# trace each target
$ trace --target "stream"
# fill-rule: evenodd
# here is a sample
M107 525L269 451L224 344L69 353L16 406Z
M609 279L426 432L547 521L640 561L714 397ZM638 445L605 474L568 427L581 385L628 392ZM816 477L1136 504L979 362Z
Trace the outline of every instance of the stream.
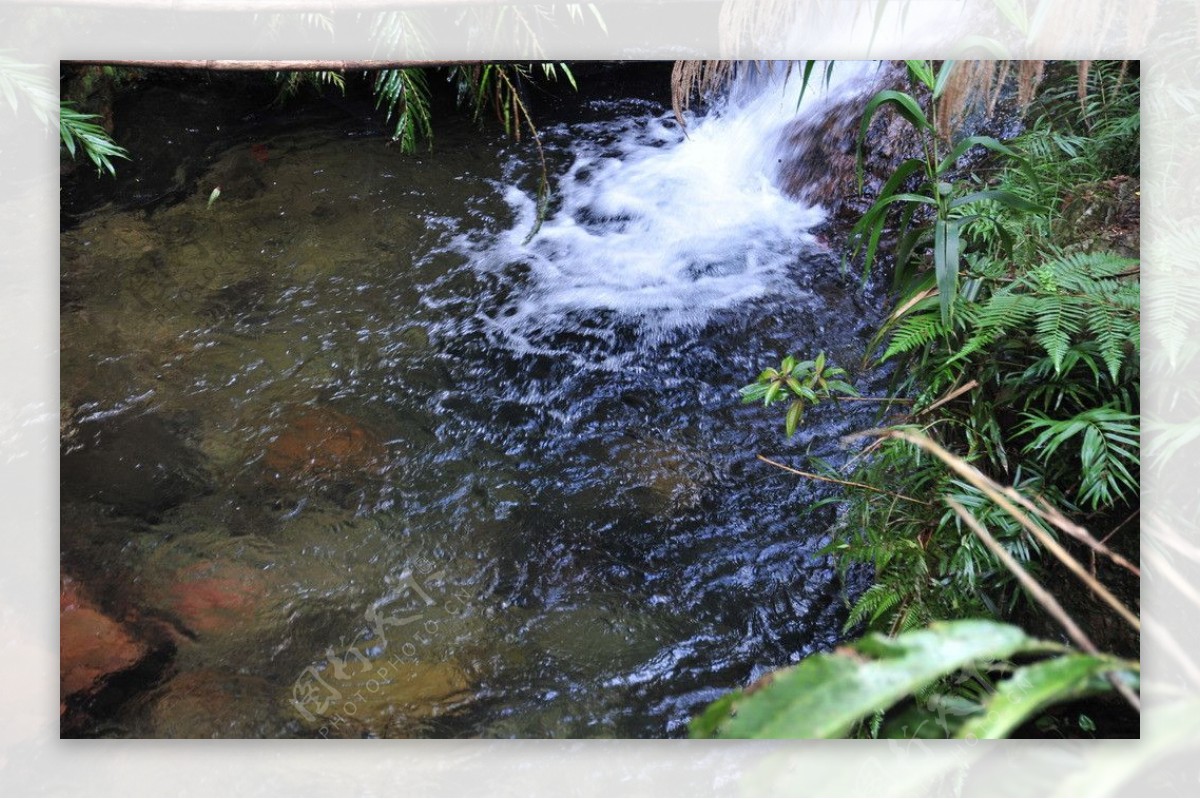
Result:
M65 221L61 244L62 566L109 613L159 641L156 669L126 681L120 701L87 707L73 734L109 737L682 737L689 719L728 690L841 641L848 587L821 553L835 509L805 510L832 490L758 462L759 452L805 468L814 458L845 459L838 436L874 424L869 402L813 407L794 439L784 438L782 407L741 406L737 390L786 354L826 354L868 394L880 385L858 367L883 305L881 290L839 270L842 257L820 234L826 213L785 196L774 177L781 126L821 105L813 86L797 111L796 86L763 79L680 126L660 96L585 97L539 119L555 197L536 234L537 151L451 112L439 115L433 148L403 155L376 121L297 105L264 120L192 123L169 114L170 92L144 92L117 109L119 123L147 125L133 156L162 164L178 146L180 163L170 191L149 191L131 178L111 185L106 200ZM853 73L829 91L856 91Z

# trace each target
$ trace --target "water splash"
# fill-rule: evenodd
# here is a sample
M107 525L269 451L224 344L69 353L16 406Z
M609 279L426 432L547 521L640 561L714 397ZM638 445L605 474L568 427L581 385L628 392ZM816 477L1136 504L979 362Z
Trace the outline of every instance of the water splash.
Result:
M488 236L462 236L452 244L482 272L520 274L523 282L502 307L483 321L521 349L545 351L545 338L601 318L632 321L643 335L702 325L714 311L731 308L785 286L788 271L802 267L805 254L819 247L810 231L826 218L823 209L792 198L778 185L779 145L785 126L799 115L820 112L823 94L854 91L866 67L851 65L835 74L827 90L814 79L800 104L800 78L795 74L752 73L706 116L690 118L686 133L670 113L631 115L615 121L561 126L547 131L548 146L569 154L570 168L554 180L557 205L532 241L524 242L536 214L535 199L512 184L502 191L516 219L510 230Z

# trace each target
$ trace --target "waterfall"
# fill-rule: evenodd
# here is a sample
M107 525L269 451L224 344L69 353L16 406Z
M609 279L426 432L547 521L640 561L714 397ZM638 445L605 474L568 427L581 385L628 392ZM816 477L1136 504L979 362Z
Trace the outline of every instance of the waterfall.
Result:
M803 255L821 248L810 231L827 217L824 208L798 199L780 177L788 124L822 112L833 101L862 94L873 71L869 64L838 64L827 87L816 69L801 101L800 71L743 69L743 78L704 115L689 114L685 131L670 113L625 113L612 120L559 126L544 131L548 149L567 156L569 168L551 179L556 200L535 237L525 242L536 216L536 200L512 184L502 189L516 222L498 235L461 237L454 243L478 270L497 272L520 265L528 281L488 323L523 344L555 328L567 329L596 314L632 321L649 334L702 324L714 313L772 292Z

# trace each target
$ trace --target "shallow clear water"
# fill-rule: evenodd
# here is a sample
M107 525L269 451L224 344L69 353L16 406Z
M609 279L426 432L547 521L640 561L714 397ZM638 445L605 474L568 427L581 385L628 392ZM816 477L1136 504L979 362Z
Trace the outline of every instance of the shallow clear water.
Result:
M831 511L801 513L827 491L755 461L756 455L838 458L837 435L872 422L863 406L817 407L793 441L783 439L782 413L738 405L737 389L782 354L826 351L835 363L855 367L879 305L809 232L823 215L781 196L771 181L770 131L733 109L721 120L693 118L688 139L664 109L639 100L589 105L586 122L547 124L544 131L556 196L550 216L529 242L536 173L531 149L448 123L430 153L405 156L379 136L351 134L334 120L214 148L209 169L185 201L152 211L97 211L63 236L62 392L75 417L63 469L63 564L109 604L173 631L176 650L161 681L95 724L101 735L398 736L677 736L706 703L763 672L837 643L844 590L819 550Z

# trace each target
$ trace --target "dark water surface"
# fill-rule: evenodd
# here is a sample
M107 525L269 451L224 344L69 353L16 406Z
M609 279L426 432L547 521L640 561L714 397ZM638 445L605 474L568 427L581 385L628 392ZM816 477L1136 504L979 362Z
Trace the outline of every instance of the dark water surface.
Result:
M782 435L782 410L739 406L736 389L784 354L826 351L837 364L855 367L881 303L838 272L838 258L807 233L820 212L783 203L764 182L741 179L748 164L709 144L698 119L688 141L654 101L591 101L572 123L544 122L558 213L526 244L536 174L532 150L446 117L431 151L406 156L369 126L343 115L283 115L248 132L208 131L161 202L115 204L86 214L62 235L62 394L69 423L62 464L62 566L110 606L168 631L174 651L164 669L84 732L112 736L679 736L703 705L763 672L837 643L843 618L843 587L819 551L833 510L801 511L828 491L755 461L761 451L804 467L807 454L838 459L837 435L872 424L864 403L816 408L791 442ZM752 118L712 138L736 143L766 134ZM676 161L655 160L688 146L716 148ZM163 121L162 149L138 157L168 159L172 132Z

